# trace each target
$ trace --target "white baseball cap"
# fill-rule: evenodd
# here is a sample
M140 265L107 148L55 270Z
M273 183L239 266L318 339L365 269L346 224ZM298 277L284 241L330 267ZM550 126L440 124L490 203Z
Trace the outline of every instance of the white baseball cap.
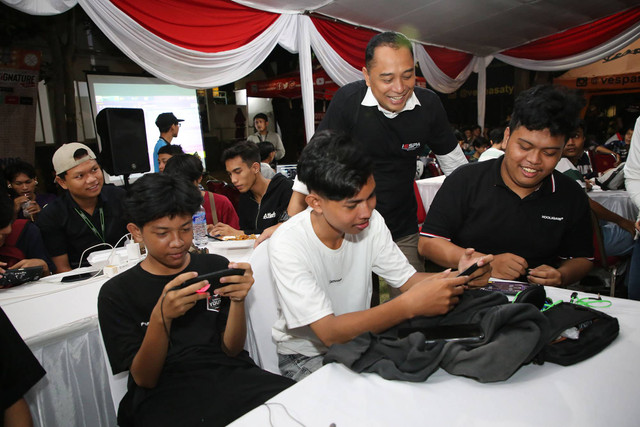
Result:
M87 161L96 159L94 152L87 146L81 143L75 142L71 142L63 145L57 149L53 156L52 161L56 175L58 175ZM74 158L74 154L79 149L87 150L88 155L77 159Z

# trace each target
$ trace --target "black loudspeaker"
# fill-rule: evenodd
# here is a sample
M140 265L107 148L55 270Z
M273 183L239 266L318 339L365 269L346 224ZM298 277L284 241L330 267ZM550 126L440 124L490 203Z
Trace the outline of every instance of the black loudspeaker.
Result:
M101 143L101 165L111 175L128 175L134 173L141 173L150 171L144 116L143 109L125 108L105 108L99 112L96 118L96 126Z

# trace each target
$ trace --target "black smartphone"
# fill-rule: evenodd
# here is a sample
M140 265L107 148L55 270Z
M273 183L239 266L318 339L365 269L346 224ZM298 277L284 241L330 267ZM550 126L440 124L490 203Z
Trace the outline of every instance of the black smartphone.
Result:
M457 277L464 276L468 276L475 272L479 267L478 263L476 262L465 270L457 275Z
M219 281L220 278L227 276L244 275L245 271L244 269L235 268L231 268L203 274L196 277L188 280L170 290L178 290L204 280L208 280L211 286L211 290L223 286Z
M72 275L68 275L62 278L61 277L61 282L65 283L79 281L91 278L95 276L98 271L92 271L94 272L81 273Z
M425 342L449 341L468 342L480 342L484 337L484 332L479 324L454 324L452 325L442 325L431 328L400 328L399 333L399 338L403 338L414 332L421 332L425 337Z

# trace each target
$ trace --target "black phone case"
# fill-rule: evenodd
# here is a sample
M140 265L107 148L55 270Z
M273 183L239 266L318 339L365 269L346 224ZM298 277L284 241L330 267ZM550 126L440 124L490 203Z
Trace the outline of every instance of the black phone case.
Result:
M15 286L31 281L35 281L39 279L42 275L44 270L42 266L37 266L33 267L28 267L17 269L7 269L0 279L0 287L10 287Z
M478 263L477 262L473 264L465 270L463 272L459 273L457 277L470 275L476 271L479 267Z
M244 275L245 271L244 269L234 268L232 269L226 269L207 273L200 275L196 278L190 279L175 287L171 290L177 290L186 287L203 280L208 280L213 289L223 286L219 281L221 277L237 275Z
M88 279L92 277L98 273L98 271L92 271L94 272L78 273L80 274L69 275L62 278L60 280L65 283L79 281Z
M441 325L429 328L400 328L398 336L401 338L405 337L414 332L421 332L425 337L425 341L429 342L438 341L466 341L477 342L484 338L484 332L479 324L457 324L453 325Z

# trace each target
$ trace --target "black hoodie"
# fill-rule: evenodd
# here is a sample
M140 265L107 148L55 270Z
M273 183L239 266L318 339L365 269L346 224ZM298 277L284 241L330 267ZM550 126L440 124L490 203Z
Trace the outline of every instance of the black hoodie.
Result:
M281 174L276 174L270 181L267 189L260 203L256 201L251 191L241 194L237 209L240 227L246 234L257 234L262 233L264 229L277 224L283 213L287 209L292 193L292 188L293 182Z

